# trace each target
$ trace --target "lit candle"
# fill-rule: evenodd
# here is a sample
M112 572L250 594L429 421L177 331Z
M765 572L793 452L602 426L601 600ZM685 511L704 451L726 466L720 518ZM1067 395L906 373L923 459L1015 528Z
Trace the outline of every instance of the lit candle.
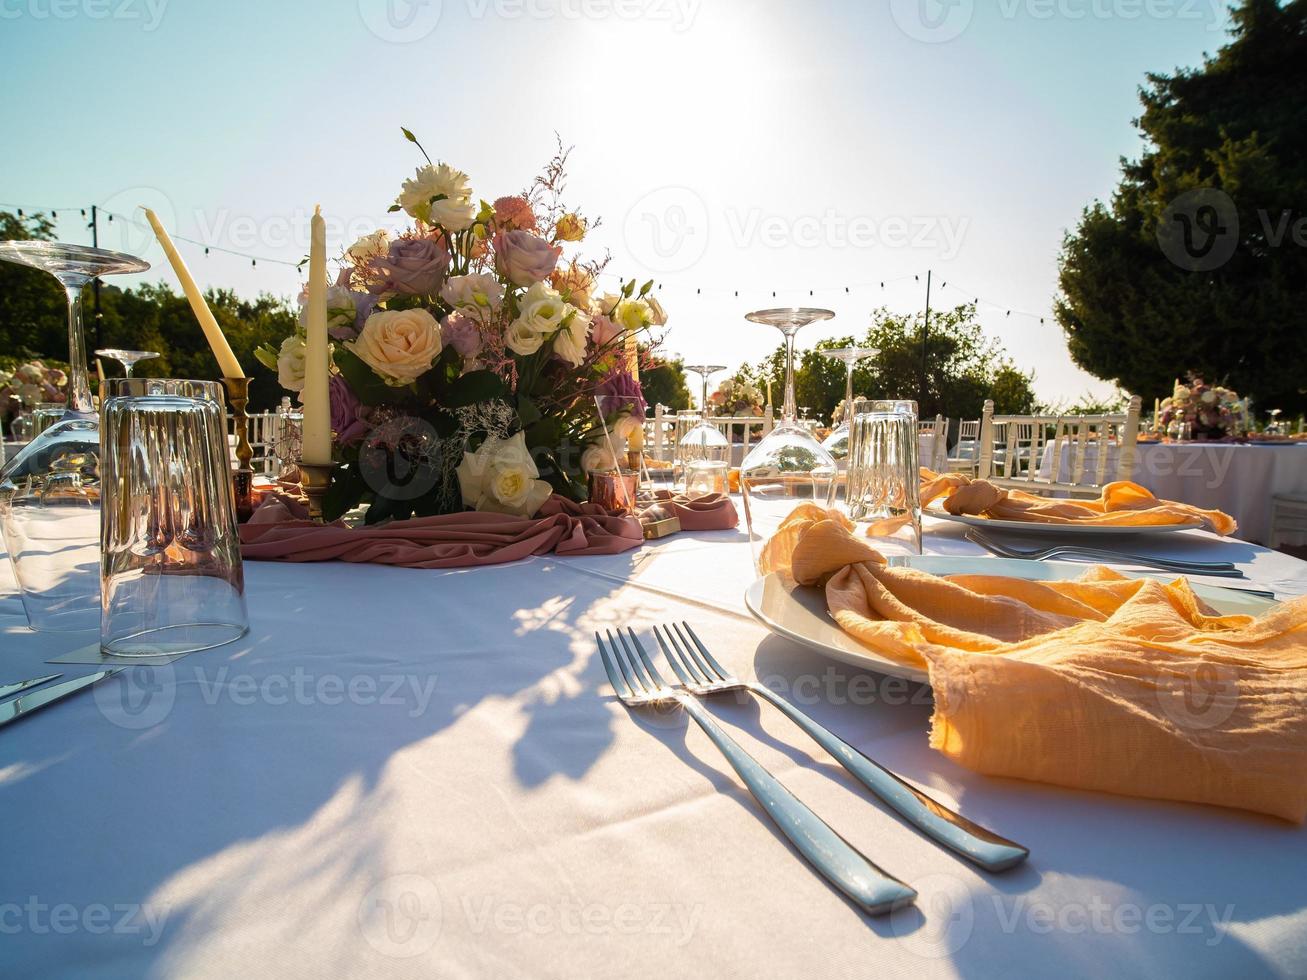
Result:
M303 409L302 436L302 460L312 465L325 465L331 463L331 434L328 384L329 358L326 299L327 287L325 224L318 206L311 221L311 239L306 314L305 382L301 397Z
M244 378L245 374L198 287L167 233L152 210L143 208L145 214L174 271L213 352L223 377Z

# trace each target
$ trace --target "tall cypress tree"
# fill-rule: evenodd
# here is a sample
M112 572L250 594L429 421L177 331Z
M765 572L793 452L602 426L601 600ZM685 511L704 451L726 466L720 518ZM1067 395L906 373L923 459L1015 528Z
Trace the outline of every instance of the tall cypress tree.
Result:
M1189 370L1255 398L1262 407L1298 411L1307 406L1307 1L1243 0L1234 11L1231 40L1198 69L1150 75L1140 94L1143 111L1135 123L1149 145L1138 161L1122 161L1122 178L1109 207L1097 201L1084 211L1077 231L1066 236L1061 253L1057 318L1065 330L1073 359L1091 373L1145 396L1168 393L1173 379Z

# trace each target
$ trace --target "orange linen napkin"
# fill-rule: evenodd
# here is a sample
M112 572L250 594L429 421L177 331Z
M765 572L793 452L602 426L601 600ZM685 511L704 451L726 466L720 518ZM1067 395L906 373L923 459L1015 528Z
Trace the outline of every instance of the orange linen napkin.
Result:
M997 487L985 480L972 479L961 473L938 474L924 468L921 472L921 507L941 497L944 510L953 515L981 515L1000 520L1104 526L1139 526L1185 524L1204 526L1222 535L1229 535L1238 528L1235 520L1222 512L1157 498L1144 487L1130 481L1118 481L1106 485L1096 500L1055 499L1037 496L1020 490Z
M891 567L840 515L804 504L787 519L763 552L764 571L780 571L799 584L824 586L828 607L841 628L881 656L927 669L935 697L930 745L977 772L1128 795L1198 802L1262 811L1300 824L1307 816L1307 596L1285 602L1260 617L1216 615L1181 578L1167 585L1152 579L1128 579L1100 566L1071 582L1038 582L988 575L933 576L918 570Z

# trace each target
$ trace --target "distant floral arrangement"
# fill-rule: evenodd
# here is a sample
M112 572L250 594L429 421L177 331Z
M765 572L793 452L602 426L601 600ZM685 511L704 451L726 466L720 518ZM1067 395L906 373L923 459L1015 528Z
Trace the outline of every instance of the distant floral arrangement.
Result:
M1228 388L1206 384L1200 377L1191 375L1187 384L1177 383L1171 397L1161 401L1160 427L1167 432L1174 425L1187 425L1193 438L1217 439L1244 435L1249 430L1249 422L1244 404L1235 392Z
M329 386L337 470L326 502L334 514L368 501L368 521L474 509L531 516L554 491L578 501L585 498L584 470L612 464L596 403L599 397L608 430L617 441L642 423L647 406L633 372L637 338L666 323L666 314L651 293L653 284L628 281L614 292L600 293L596 282L608 262L564 253L598 224L561 203L568 150L560 150L525 192L488 201L475 199L468 175L443 162L433 162L410 131L403 132L428 160L402 186L390 211L407 213L414 225L397 236L380 229L349 246L327 298L332 367ZM304 315L299 328L276 349L264 347L256 355L292 393L304 388Z
M762 393L752 384L735 379L729 378L722 382L709 398L712 414L718 416L761 416L764 410Z
M0 419L8 419L17 415L24 409L30 409L43 402L61 402L66 398L67 374L59 368L49 367L41 360L34 360L20 365L11 371L0 369Z

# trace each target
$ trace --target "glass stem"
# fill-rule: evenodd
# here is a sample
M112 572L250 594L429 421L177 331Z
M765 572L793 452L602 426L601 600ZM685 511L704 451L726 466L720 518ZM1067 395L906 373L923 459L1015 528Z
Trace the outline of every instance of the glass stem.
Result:
M94 405L90 392L86 351L82 320L82 288L85 283L65 284L69 312L68 319L69 376L66 393L66 411L87 415L94 414Z
M703 419L706 421L709 416L707 404L708 394L708 374L701 375L702 385L701 411Z
M787 423L794 423L797 415L794 375L795 336L793 331L784 331L786 350L786 368L785 397L783 409L783 420Z
M853 378L855 362L849 361L847 365L846 392L846 398L844 418L845 423L851 425L853 406Z

